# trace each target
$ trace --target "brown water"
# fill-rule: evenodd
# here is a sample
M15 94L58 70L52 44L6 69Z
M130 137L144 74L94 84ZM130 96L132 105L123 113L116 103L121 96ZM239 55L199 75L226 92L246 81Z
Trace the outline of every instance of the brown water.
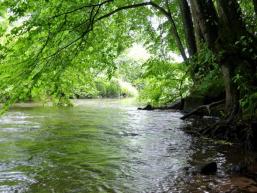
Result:
M178 118L182 115L178 112L152 111L138 111L135 104L128 100L81 100L76 102L77 106L72 108L40 107L31 104L27 105L21 105L12 109L4 116L0 118L0 192L89 192L95 193L110 192L135 193L150 192L154 193L173 192L232 192L255 192L255 182L249 179L230 175L229 169L233 163L237 163L243 152L232 146L215 144L209 140L192 138L179 129L184 123ZM219 170L215 176L204 176L187 171L184 167L194 168L207 161L217 161Z

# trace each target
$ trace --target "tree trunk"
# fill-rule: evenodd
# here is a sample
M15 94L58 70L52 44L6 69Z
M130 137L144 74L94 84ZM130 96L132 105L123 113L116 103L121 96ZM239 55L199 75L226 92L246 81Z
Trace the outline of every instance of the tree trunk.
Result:
M225 108L226 112L230 112L231 113L236 108L238 108L238 92L236 88L236 86L232 80L233 76L235 75L234 72L233 66L234 58L226 58L225 61L222 62L221 67L222 72L224 81L226 96L226 100L225 98L226 103L225 104ZM236 62L238 62L237 60Z
M192 18L189 6L187 0L180 0L179 2L181 14L182 16L184 28L186 41L187 41L187 44L189 56L193 56L197 52L195 36L194 31Z
M232 80L236 74L235 69L240 67L244 62L240 55L241 51L234 48L234 43L239 40L241 36L246 35L247 33L245 26L242 20L240 7L237 1L235 0L226 1L222 0L217 0L217 11L218 9L220 27L219 32L220 41L218 46L222 49L228 53L224 57L221 65L226 93L226 110L232 114L238 109L239 105L239 96L238 86Z
M193 10L194 8L194 16L196 17L195 19L199 25L201 32L203 35L204 39L207 44L209 48L213 50L215 47L215 41L217 40L218 36L218 29L217 25L218 25L217 15L213 4L212 1L198 0L190 0L192 8Z
M235 41L239 40L242 35L246 35L246 29L241 16L241 11L240 6L236 0L225 1L223 0L217 0L217 8L219 16L220 26L221 24L220 30L219 32L222 37L223 41L226 41L226 44L233 44L236 42Z
M201 45L204 40L203 35L200 28L199 21L197 20L197 16L196 9L193 7L192 0L189 0L190 4L191 11L192 15L191 13L192 16L193 24L195 34L195 38L196 44L197 52L201 50Z
M217 13L212 1L198 0L191 0L192 9L195 9L195 15L198 22L205 41L210 49L217 55L218 55L220 51L225 50L231 46L232 41L229 41L227 37L233 36L232 31L227 31L227 34L223 34L224 32L223 27L229 28L232 24L228 24L228 26L223 26L233 20L234 25L235 23L238 29L239 23L236 18L234 14L234 8L231 12L229 5L226 9L223 6L226 4L224 0L218 0L219 19ZM235 74L234 70L236 67L238 61L234 61L233 58L228 55L221 59L220 63L224 81L226 96L226 109L229 114L232 114L238 106L238 95L237 88L232 80L232 79Z
M187 57L182 43L178 33L176 25L173 18L170 10L169 7L167 7L168 11L166 10L162 7L152 1L151 0L148 4L159 10L159 11L165 15L169 22L170 22L171 26L170 31L171 29L171 34L174 36L176 44L179 50L184 61L188 60L187 59Z
M168 19L171 24L171 32L174 36L175 40L181 54L184 61L188 60L187 59L187 57L182 43L177 30L175 23L171 15L171 13L170 14L169 12Z

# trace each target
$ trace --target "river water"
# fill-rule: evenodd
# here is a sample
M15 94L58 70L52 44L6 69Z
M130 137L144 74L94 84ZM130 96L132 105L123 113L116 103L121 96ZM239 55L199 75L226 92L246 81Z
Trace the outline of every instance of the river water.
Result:
M236 159L231 157L235 154L239 155L238 149L232 146L216 144L206 139L196 139L182 131L183 121L178 118L182 115L178 112L160 111L138 111L135 104L129 100L78 100L73 108L41 107L33 104L21 105L11 109L7 114L0 118L0 192L83 192L96 193L101 192L119 193L141 193L145 192L150 193L179 192L183 193L192 192L227 192L233 189L236 193L244 190L237 188L237 179L229 174L228 169ZM218 164L218 174L211 176L204 176L190 172L190 168L194 168L201 163L215 160ZM243 192L252 192L248 189Z

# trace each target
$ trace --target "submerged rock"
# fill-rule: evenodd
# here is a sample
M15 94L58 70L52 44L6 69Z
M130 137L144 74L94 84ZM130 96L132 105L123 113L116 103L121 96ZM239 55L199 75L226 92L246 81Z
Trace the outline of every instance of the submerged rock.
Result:
M216 173L217 171L217 163L215 162L211 162L201 167L200 172L201 174L206 175L211 175Z
M231 168L231 172L234 173L239 174L246 173L248 170L247 166L243 164L235 164L237 165L233 165Z
M199 166L199 165L195 167L184 167L183 169L187 175L192 175L192 176L200 174L203 175L212 175L216 173L217 171L217 163L215 162L212 162L202 165Z
M138 136L140 134L134 133L122 133L121 136L126 136L124 137L129 136L135 137L133 136Z
M188 167L190 166L186 167L185 166L184 170L187 175L192 175L193 176L198 174L199 173L199 169L192 167Z

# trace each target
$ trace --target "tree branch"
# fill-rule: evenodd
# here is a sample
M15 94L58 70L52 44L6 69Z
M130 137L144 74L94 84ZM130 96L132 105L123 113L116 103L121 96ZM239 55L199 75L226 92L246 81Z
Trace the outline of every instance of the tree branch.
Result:
M95 14L93 20L90 16L89 24L87 25L91 26L91 29L90 30L86 30L86 34L93 29L93 25L97 22L101 20L111 16L120 11L130 9L134 9L139 7L150 6L151 6L156 9L164 15L168 20L171 24L171 31L174 36L175 36L175 40L178 48L179 49L184 60L186 60L187 59L182 43L178 34L176 26L174 21L170 12L170 10L166 11L165 9L154 2L151 1L147 2L140 3L124 6L118 8L112 11L97 18L96 17L99 11L101 6L107 3L112 2L114 1L112 0L106 0L101 3L97 4L89 5L85 5L70 11L56 15L51 18L53 18L72 13L82 9L91 7L93 9L90 11L94 10L95 7L98 7L97 12L97 14Z
M96 21L98 21L110 16L120 11L128 9L132 9L136 8L150 5L151 6L155 8L165 15L167 17L169 17L169 13L162 7L161 7L157 4L151 1L147 2L146 2L135 4L129 5L121 7L118 8L113 11L102 16L97 19Z
M123 10L136 8L145 6L150 5L150 2L143 2L145 3L140 3L131 5L127 5L127 6L120 7L111 12L108 13L104 15L99 17L99 18L96 19L96 22L108 17L118 12Z
M169 12L167 11L162 7L155 3L151 1L148 3L153 7L160 11L162 13L168 18L169 16Z
M186 56L184 48L178 33L177 30L177 28L172 16L170 10L167 11L162 7L155 3L151 1L147 2L146 2L120 7L111 12L99 17L99 18L96 19L96 22L108 17L120 11L128 9L132 9L136 8L150 5L151 6L155 8L163 14L165 15L165 16L171 24L171 31L175 38L176 43L179 50L184 60L187 60L187 56Z
M207 110L209 115L211 114L211 108L215 106L217 106L225 102L225 100L219 100L221 101L214 102L207 105L202 105L194 109L190 112L181 117L180 119L184 120L189 117L195 114L203 109L206 109Z
M101 3L89 5L85 5L74 9L69 11L58 14L51 17L51 19L52 19L65 15L67 15L80 10L86 8L98 7L110 2L112 2L115 0L107 0L105 1L104 1Z

